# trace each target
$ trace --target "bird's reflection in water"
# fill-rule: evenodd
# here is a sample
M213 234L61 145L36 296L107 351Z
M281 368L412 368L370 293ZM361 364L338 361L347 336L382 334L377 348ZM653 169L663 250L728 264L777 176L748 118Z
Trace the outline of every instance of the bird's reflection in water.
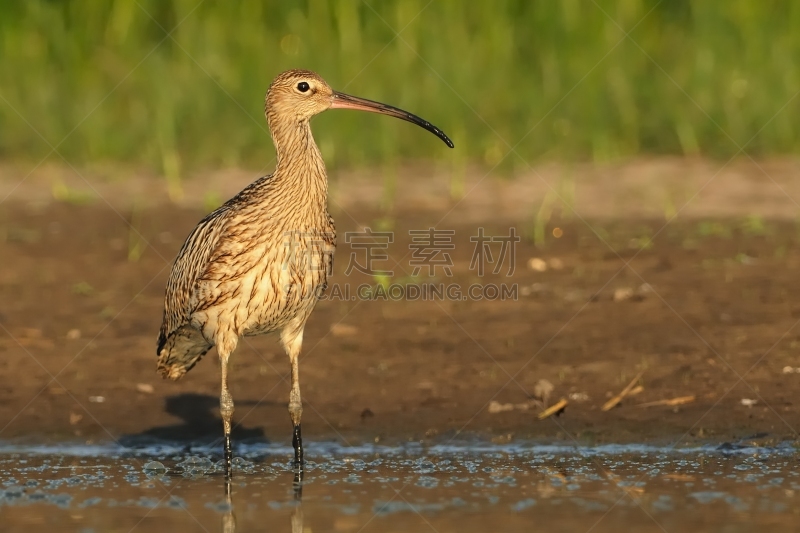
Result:
M291 520L291 533L303 533L303 521L302 498L302 490L303 474L304 472L302 467L299 467L294 470L293 491L294 499L296 502L295 510Z
M291 533L303 533L302 487L304 472L302 468L296 468L293 474L293 496L296 503L294 512L291 519ZM225 476L224 488L225 494L225 500L227 504L227 510L223 516L222 521L222 533L234 533L236 529L236 523L233 504L232 493L232 476L229 474Z
M227 505L227 509L222 518L222 533L234 533L236 528L236 523L233 509L232 492L231 483L232 479L230 472L226 472L224 479L225 479L224 483L225 499Z

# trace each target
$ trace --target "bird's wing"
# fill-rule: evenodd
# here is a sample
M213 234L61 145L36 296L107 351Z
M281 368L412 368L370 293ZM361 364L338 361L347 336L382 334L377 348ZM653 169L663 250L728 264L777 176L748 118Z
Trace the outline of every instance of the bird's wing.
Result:
M186 240L179 252L171 271L166 290L164 315L158 341L157 354L161 355L162 350L171 336L183 329L184 333L195 340L187 343L201 342L194 333L186 329L194 308L198 281L207 273L220 249L225 234L231 221L242 207L264 196L266 187L270 184L272 175L266 175L254 181L220 207L201 220Z
M191 301L198 280L206 269L213 253L217 247L230 217L232 204L228 202L201 220L185 241L172 268L166 289L164 315L158 341L157 353L160 354L170 336L188 323L192 312Z

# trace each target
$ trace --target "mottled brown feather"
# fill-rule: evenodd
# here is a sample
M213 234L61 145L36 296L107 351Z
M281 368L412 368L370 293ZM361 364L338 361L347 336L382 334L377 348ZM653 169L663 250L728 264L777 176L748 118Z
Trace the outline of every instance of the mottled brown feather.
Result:
M164 315L158 341L158 369L166 378L179 379L214 345L234 346L240 336L264 333L289 327L300 331L325 287L331 270L335 245L335 228L327 207L327 179L324 164L311 132L309 119L331 104L324 99L332 91L317 75L308 71L290 71L279 76L270 87L266 99L266 114L278 155L275 173L257 180L201 221L184 243L172 268L166 290ZM287 107L294 85L299 78L311 81L321 94Z

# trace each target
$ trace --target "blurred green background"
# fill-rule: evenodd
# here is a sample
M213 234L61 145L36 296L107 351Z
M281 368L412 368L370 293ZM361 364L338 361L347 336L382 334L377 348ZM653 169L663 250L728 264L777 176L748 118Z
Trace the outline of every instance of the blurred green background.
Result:
M438 140L401 121L346 111L327 113L315 120L315 134L329 165L351 167L374 164L396 164L407 159L435 159L452 169L474 162L508 171L525 165L518 156L505 157L511 144L528 161L547 159L604 161L643 154L698 154L727 158L763 128L746 150L765 156L799 151L800 133L795 120L799 106L800 2L739 0L710 2L636 0L562 1L502 0L470 3L456 0L342 1L92 0L29 0L0 4L0 158L37 161L51 150L34 128L74 164L110 161L145 165L175 178L195 168L231 166L264 167L274 154L263 117L263 96L272 78L283 69L301 67L316 70L336 89L397 105L431 120L454 139L457 150L446 150Z

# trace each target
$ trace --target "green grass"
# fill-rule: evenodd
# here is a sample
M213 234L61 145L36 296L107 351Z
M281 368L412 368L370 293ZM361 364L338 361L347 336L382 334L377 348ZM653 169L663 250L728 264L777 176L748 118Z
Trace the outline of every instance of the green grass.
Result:
M757 155L791 153L800 150L800 132L794 119L800 110L798 56L800 49L800 3L772 1L693 2L676 0L602 0L597 2L613 21L591 1L502 0L467 4L459 0L337 1L312 0L223 2L214 0L31 0L0 4L0 158L37 161L50 152L49 142L74 165L116 160L146 165L166 176L173 196L181 196L181 180L195 168L239 165L261 169L274 155L263 118L263 96L272 78L283 69L300 66L318 71L336 88L403 107L426 118L453 136L457 150L448 150L430 134L389 118L343 111L327 113L315 120L315 134L330 166L398 164L407 159L434 159L444 173L452 173L451 193L456 199L464 193L463 172L468 159L504 173L527 169L526 161L548 159L604 161L644 153L731 156L761 130L747 149ZM514 145L520 157L508 153Z

